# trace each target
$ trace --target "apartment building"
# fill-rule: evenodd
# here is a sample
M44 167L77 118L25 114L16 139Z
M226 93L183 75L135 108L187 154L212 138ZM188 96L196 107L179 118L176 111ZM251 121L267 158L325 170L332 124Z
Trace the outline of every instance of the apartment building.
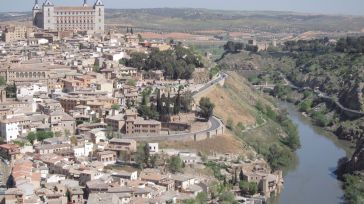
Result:
M10 43L15 42L21 40L25 40L27 37L27 28L24 26L8 26L5 28L5 32L3 34L3 41L7 42L5 43Z

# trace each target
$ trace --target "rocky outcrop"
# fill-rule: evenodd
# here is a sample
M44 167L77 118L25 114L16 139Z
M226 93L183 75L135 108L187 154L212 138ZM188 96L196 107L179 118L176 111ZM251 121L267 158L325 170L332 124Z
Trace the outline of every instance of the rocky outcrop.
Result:
M347 123L343 123L336 129L335 133L338 137L339 139L351 141L357 141L363 137L364 137L364 124L362 125L357 125L364 121L361 120L356 123L349 125Z
M357 144L356 149L352 157L347 163L344 168L346 173L351 173L357 171L363 171L364 169L364 138L363 138L359 140L358 140Z
M364 83L358 83L352 85L349 90L345 90L341 96L340 97L340 102L346 107L355 110L363 110L364 105L363 100L363 95L362 91L364 86Z
M256 60L256 58L260 58L260 56L256 55L249 55L249 53L245 52L240 52L242 53L232 54L228 54L223 58L219 61L219 66L225 69L240 71L243 70L259 70L259 64L256 62L261 60L262 59Z

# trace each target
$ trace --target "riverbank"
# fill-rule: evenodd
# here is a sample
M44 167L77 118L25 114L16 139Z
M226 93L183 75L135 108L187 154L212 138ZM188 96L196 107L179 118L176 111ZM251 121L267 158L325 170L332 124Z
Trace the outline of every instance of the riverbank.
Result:
M280 103L281 107L287 110L289 116L297 126L300 135L301 147L297 152L298 162L296 167L288 171L284 178L285 182L284 189L280 195L275 199L271 200L270 203L275 204L288 204L295 203L299 204L314 203L342 203L344 193L341 188L342 184L337 178L334 172L336 168L338 160L346 155L345 146L335 141L335 137L320 129L312 125L310 120L299 112L296 107L291 104L285 103Z
M336 110L329 106L323 101L315 101L315 98L313 98L313 92L306 90L303 92L299 92L294 90L290 90L296 93L289 94L297 97L289 100L285 99L279 99L278 103L282 102L291 104L300 114L304 118L318 131L322 134L325 135L336 144L342 147L350 157L354 153L355 149L355 144L352 140L342 139L342 136L338 135L337 131L338 127L343 125L343 122L335 119L335 117L339 117L339 115L336 115ZM275 93L274 95L280 95Z
M300 116L305 122L310 123L310 124L315 131L316 131L330 140L337 146L338 146L344 150L348 156L350 156L354 153L355 149L355 145L351 142L346 140L339 139L339 137L332 131L326 129L315 124L315 123L314 119L304 112L302 112L299 110L299 106L289 102L278 102L288 104L294 108L300 115Z

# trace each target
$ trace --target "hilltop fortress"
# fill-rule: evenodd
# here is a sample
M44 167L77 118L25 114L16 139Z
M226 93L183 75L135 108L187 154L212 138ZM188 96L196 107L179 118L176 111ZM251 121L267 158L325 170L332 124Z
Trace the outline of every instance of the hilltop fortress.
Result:
M85 31L88 33L104 33L104 26L105 22L104 17L104 13L105 9L102 1L98 0L91 6L87 5L87 0L84 0L83 6L55 6L50 0L46 0L40 7L38 0L36 0L32 10L33 12L33 25L45 30L54 31Z

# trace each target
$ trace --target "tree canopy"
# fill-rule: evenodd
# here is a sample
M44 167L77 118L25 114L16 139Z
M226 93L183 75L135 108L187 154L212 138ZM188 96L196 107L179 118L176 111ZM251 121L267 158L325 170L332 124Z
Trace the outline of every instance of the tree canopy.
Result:
M30 132L27 136L27 140L32 144L34 144L35 139L36 140L41 142L46 139L54 137L54 133L50 131L39 131L37 132Z
M207 121L211 116L212 118L214 108L215 106L210 100L210 98L206 97L202 97L199 102L200 111L199 112L200 116L206 119Z
M182 172L183 168L183 162L179 156L179 155L175 156L171 156L171 158L169 160L168 165L168 169L173 173L175 173Z
M143 53L133 53L130 55L130 59L124 59L119 62L127 66L138 68L140 70L150 71L153 70L164 70L164 76L170 79L190 79L196 67L202 67L204 66L200 60L199 56L190 49L184 47L178 44L174 49L160 51L156 49L151 51L150 55Z

